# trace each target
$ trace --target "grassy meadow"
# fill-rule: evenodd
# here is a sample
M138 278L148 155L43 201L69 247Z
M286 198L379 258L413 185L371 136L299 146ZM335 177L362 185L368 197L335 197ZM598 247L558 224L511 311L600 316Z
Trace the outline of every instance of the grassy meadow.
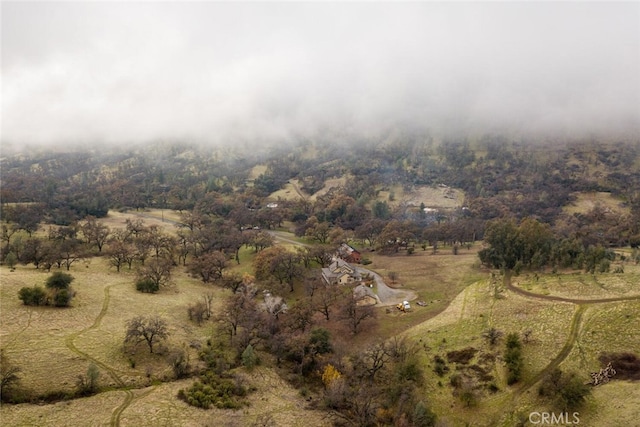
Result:
M93 258L89 263L72 268L70 272L75 279L71 285L76 293L70 308L36 307L24 306L17 296L20 288L37 284L43 286L49 274L29 266L21 266L11 273L7 268L2 269L1 305L2 313L2 346L10 361L24 368L21 374L23 385L29 389L43 393L73 390L78 375L85 373L89 362L95 363L102 370L102 386L119 386L116 376L126 385L141 386L154 379L171 378L172 372L162 357L150 356L142 344L134 355L127 355L122 351L126 321L137 315L159 315L167 320L170 336L165 351L186 346L192 341L203 341L212 334L211 325L199 327L188 320L187 307L209 292L214 295L214 311L222 302L227 291L202 283L183 274L174 274L174 284L154 295L137 292L134 286L135 274L125 269L119 273L109 267L104 258ZM51 371L56 371L56 381L51 381ZM136 360L134 369L131 360Z
M566 372L574 372L587 383L590 372L598 371L601 365L597 357L603 352L629 352L640 353L640 330L637 326L640 318L640 300L582 305L527 297L507 291L500 292L497 299L492 279L483 279L467 287L439 314L407 330L404 335L419 343L421 357L428 375L424 391L441 419L453 426L515 426L533 411L554 410L549 402L537 396L537 385L544 374L556 366ZM590 426L631 425L626 422L637 416L637 409L640 405L640 394L635 391L625 394L620 390L630 390L632 382L615 380L595 388L582 409L581 422ZM553 275L540 275L537 283L544 283L548 294L557 295L568 292L561 287L566 283L585 287L582 298L615 298L621 295L620 289L627 289L627 281L633 281L633 276L608 274L598 275L594 280L587 274L573 273L569 275L575 283L564 277L561 282ZM512 331L521 335L527 330L531 331L527 342L523 344L524 368L520 382L510 387L506 382L506 369L502 360L505 336ZM436 354L447 361L447 353L471 347L477 351L469 363L448 363L449 371L439 378L434 372ZM459 398L458 392L451 385L456 376L468 379L475 397L473 404L469 406ZM503 336L494 347L482 335L491 326L503 332ZM620 400L613 411L604 396L615 396ZM603 282L610 284L607 291L597 284ZM481 375L490 374L490 380L482 381ZM638 294L624 291L625 296ZM518 276L513 282L526 278Z
M188 387L194 380L189 379L157 384L129 391L117 390L103 392L95 396L43 405L22 404L18 405L3 405L0 415L3 425L22 427L38 425L65 426L102 426L115 425L113 415L122 405L125 400L128 404L121 413L117 423L123 426L145 426L216 427L221 426L240 427L272 421L272 425L298 427L316 426L321 427L332 425L324 412L306 408L309 404L296 390L283 380L271 369L259 367L247 375L247 379L257 390L248 396L249 404L246 408L234 411L215 408L204 410L190 406L176 398L179 389ZM128 392L132 398L127 399Z
M609 192L581 192L574 194L575 201L564 207L564 211L569 214L580 213L587 213L597 206L599 206L605 209L618 212L622 214L628 214L630 210L621 199L615 197Z

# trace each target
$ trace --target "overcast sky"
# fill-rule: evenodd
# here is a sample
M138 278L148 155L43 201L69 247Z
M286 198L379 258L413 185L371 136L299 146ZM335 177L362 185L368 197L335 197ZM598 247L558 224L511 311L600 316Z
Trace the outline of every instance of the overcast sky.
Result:
M442 132L450 130L484 132L507 129L519 132L601 133L640 128L640 2L616 3L567 2L379 3L61 2L2 2L2 143L121 142L179 138L207 141L278 140L333 132L370 136L384 129L408 127Z

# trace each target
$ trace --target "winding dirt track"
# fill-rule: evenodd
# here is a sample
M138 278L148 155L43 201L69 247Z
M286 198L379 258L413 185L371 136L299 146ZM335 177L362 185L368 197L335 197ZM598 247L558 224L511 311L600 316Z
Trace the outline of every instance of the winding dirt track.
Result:
M613 302L640 301L640 295L624 297L592 299L577 299L548 295L544 295L538 294L524 290L515 286L511 282L511 277L508 273L504 278L504 283L507 289L513 292L529 298L541 299L548 301L563 302L575 304L577 308L572 318L570 332L564 346L555 358L541 371L519 387L515 392L518 395L524 392L534 385L546 375L559 366L564 359L568 356L576 342L579 333L582 317L588 305L609 303Z
M583 314L586 309L586 305L579 305L572 318L570 333L563 347L556 357L543 369L526 382L521 385L516 391L517 394L520 394L528 389L544 378L548 374L558 367L563 360L569 355L577 339Z
M98 360L87 353L80 350L75 346L74 341L77 337L90 330L98 328L108 309L110 300L110 289L112 285L104 287L104 299L101 311L92 324L88 327L69 335L65 339L65 344L70 350L83 358L90 361L104 370L125 393L125 398L122 404L113 411L110 421L110 426L116 427L120 425L120 417L124 410L131 404L134 399L134 395L132 391L126 388L127 386L114 369L108 365ZM139 396L135 399L143 397L152 392L155 387Z
M505 276L505 284L508 289L514 292L527 297L541 299L551 301L566 302L580 305L585 304L595 304L627 301L640 300L640 295L623 297L595 299L577 299L548 295L544 295L538 294L524 290L515 286L511 282L510 277Z
M80 350L75 346L74 341L77 337L90 330L95 329L99 326L108 309L109 301L110 300L109 289L112 286L107 286L104 290L105 297L103 303L102 309L91 326L71 334L65 338L65 344L71 351L92 362L106 371L119 387L125 387L125 384L113 369L104 363L96 359L87 353Z

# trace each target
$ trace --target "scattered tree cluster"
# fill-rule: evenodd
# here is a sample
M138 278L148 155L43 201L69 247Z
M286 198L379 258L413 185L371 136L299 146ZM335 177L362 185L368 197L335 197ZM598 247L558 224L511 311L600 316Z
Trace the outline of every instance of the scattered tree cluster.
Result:
M519 274L523 269L538 270L548 266L555 268L568 268L583 269L591 274L609 272L611 261L615 260L615 253L600 246L590 246L586 247L577 239L559 239L554 235L550 226L531 218L525 218L518 224L514 219L502 219L489 222L485 231L484 240L487 247L478 252L481 262L487 266L513 272Z

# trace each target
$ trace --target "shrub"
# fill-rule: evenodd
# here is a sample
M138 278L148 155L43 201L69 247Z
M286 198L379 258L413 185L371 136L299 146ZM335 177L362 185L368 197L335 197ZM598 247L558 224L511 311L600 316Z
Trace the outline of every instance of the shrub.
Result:
M563 384L559 392L559 396L562 409L568 410L572 410L580 407L585 400L586 396L590 393L590 388L574 374L569 374L568 378Z
M4 263L12 270L13 270L18 260L16 255L11 251L9 252L8 252L4 259Z
M19 299L22 300L24 305L33 306L47 305L47 296L46 292L42 288L38 286L31 287L33 288L25 287L21 288L18 294Z
M70 284L74 279L72 275L62 272L55 272L46 280L46 286L48 289L61 290L68 289Z
M437 418L436 414L432 411L422 402L418 402L414 410L413 415L413 425L417 427L430 427L435 426Z
M159 288L159 284L154 281L150 279L141 279L136 282L136 290L146 293L154 293L158 292Z
M565 374L560 369L556 368L543 379L538 391L539 395L553 399L555 404L559 409L566 410L573 410L578 408L584 401L586 397L590 392L590 388L573 373Z
M610 271L610 261L606 259L603 259L598 265L598 272L601 273L605 273Z
M330 340L330 333L327 329L323 328L316 328L311 331L309 342L314 348L317 353L322 354L330 353L333 352Z
M180 379L189 376L190 371L191 367L189 361L189 353L185 350L177 350L170 355L169 359L176 379Z
M57 307L66 307L70 305L70 302L72 297L72 293L67 289L61 289L56 292L54 296L54 305Z
M445 360L437 354L434 358L435 365L434 370L434 371L438 376L442 377L445 373L449 371L449 367L446 364Z
M242 385L229 378L223 378L212 372L207 372L200 380L195 382L189 389L181 389L178 393L178 397L188 403L189 405L207 409L213 406L222 409L238 409L242 407L244 403L240 398L247 395L247 389Z
M415 358L410 358L401 363L400 362L396 368L396 376L399 381L403 382L407 381L411 381L419 385L422 384L423 378L423 373L418 362Z
M322 377L322 381L326 389L336 380L342 377L342 374L331 364L327 364L323 372Z
M79 375L77 382L77 391L78 395L82 396L86 396L94 394L98 391L98 381L100 374L99 370L95 364L91 363L87 370L86 375Z
M16 402L21 400L19 394L18 387L20 380L20 375L21 369L13 364L4 353L4 349L0 349L0 400L3 402Z
M455 374L450 377L450 385L456 388L460 387L462 384L462 378L460 374Z
M207 318L208 310L207 306L204 302L200 301L194 304L193 304L188 307L188 313L189 319L195 321L199 325ZM142 289L137 289L140 290Z
M494 346L503 334L501 331L494 327L492 327L483 333L483 337L486 338L491 346Z
M476 406L477 402L477 397L473 389L469 388L465 388L460 394L460 399L463 404L467 407L472 407Z

